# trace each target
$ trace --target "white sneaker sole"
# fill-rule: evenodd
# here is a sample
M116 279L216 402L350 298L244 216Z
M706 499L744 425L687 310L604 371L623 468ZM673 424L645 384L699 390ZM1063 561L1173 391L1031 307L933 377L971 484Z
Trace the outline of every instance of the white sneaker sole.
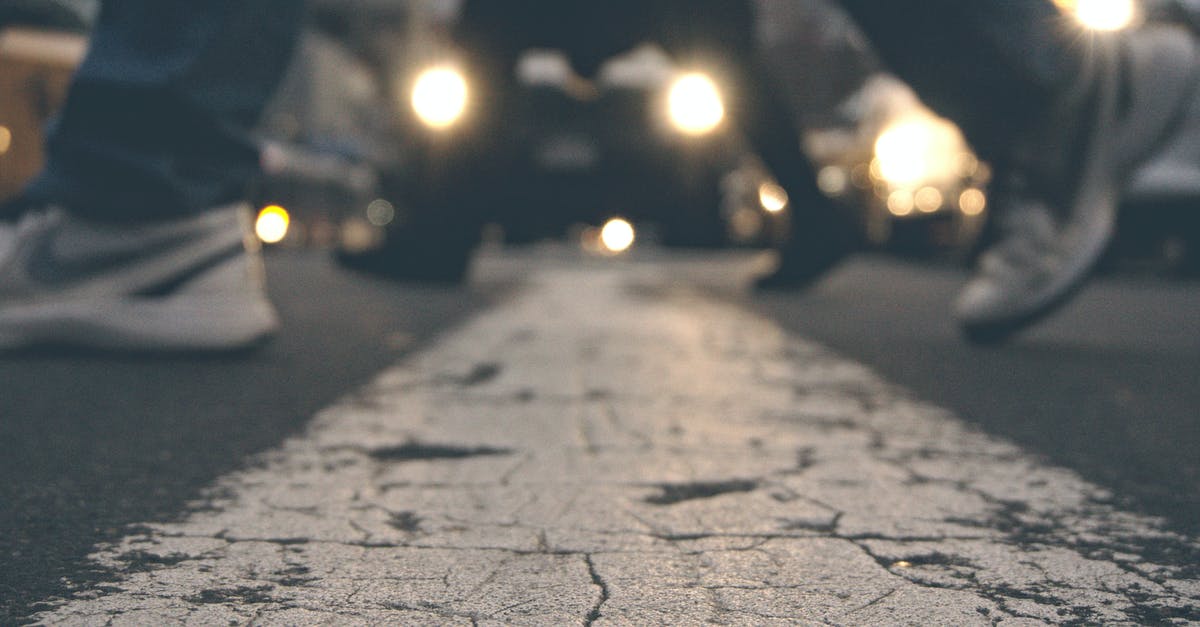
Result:
M0 349L9 350L48 345L58 345L109 350L170 351L224 351L250 347L272 335L279 326L275 308L262 295L250 293L241 295L191 293L168 298L129 298L46 303L0 309Z

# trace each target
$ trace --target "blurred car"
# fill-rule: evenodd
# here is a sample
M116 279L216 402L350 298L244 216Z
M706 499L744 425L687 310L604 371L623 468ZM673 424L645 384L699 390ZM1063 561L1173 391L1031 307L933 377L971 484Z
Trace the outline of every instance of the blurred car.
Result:
M924 107L906 85L887 74L876 74L839 108L844 123L808 132L808 149L820 167L817 184L826 194L844 202L859 212L869 241L877 246L898 252L921 254L966 249L984 226L987 204L986 189L991 170L973 154L958 127Z
M339 258L351 265L410 279L461 280L483 223L499 224L509 242L519 243L563 235L575 224L597 225L618 216L640 227L649 224L664 244L711 246L729 241L722 211L722 176L736 165L737 139L727 125L721 88L713 77L697 71L681 71L658 46L644 45L606 60L593 77L580 77L562 51L530 48L517 59L511 81L487 80L487 60L473 58L470 50L442 47L439 52L413 55L421 61L399 82L407 106L405 166L396 178L385 180L385 194L398 207L393 220L383 225L382 245L370 250L343 250Z
M0 0L0 203L16 195L41 168L43 160L44 128L65 98L70 76L84 55L86 44L85 32L95 12L95 4L77 0Z
M337 245L344 237L344 225L382 199L381 178L402 167L401 137L389 91L392 64L409 25L411 12L408 4L384 0L320 0L312 3L290 68L256 129L261 151L262 173L251 190L252 201L260 208L259 235L264 242L275 246L309 246L327 248ZM351 229L350 240L365 233Z
M758 248L777 248L783 245L790 236L792 225L791 201L785 189L778 184L765 165L756 155L748 152L741 154L738 165L724 175L721 184L723 194L721 210L730 244L735 246Z

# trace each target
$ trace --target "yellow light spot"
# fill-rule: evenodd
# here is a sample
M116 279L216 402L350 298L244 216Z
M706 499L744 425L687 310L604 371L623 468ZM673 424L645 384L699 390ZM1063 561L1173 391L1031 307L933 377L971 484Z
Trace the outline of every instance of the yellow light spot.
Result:
M785 190L780 186L776 184L767 182L760 185L758 192L760 203L764 210L770 213L778 213L784 210L788 204L789 198Z
M719 90L711 78L701 73L686 74L675 81L669 90L668 101L670 119L678 130L689 135L703 135L711 132L719 126L725 115L725 110Z
M1055 0L1059 7L1072 14L1079 23L1086 28L1098 31L1115 31L1129 28L1138 18L1138 8L1135 0Z
M4 154L11 148L12 138L11 130L5 126L0 126L0 155Z
M430 127L439 129L449 127L459 120L465 111L468 97L468 89L466 81L462 74L453 68L441 67L427 70L420 75L414 85L412 96L412 106L419 118Z
M877 138L874 147L875 160L871 166L876 177L896 186L914 187L918 185L949 181L959 175L959 159L964 141L959 130L948 121L927 114L911 116L889 125Z
M898 217L909 216L912 212L915 204L912 192L908 190L896 190L890 194L887 201L887 205L889 212Z
M970 216L976 216L981 214L986 207L987 203L985 194L981 190L972 188L963 191L959 197L959 206L963 214Z
M892 564L894 568L904 569L912 567L912 565L909 561L900 560Z
M917 209L923 213L933 213L941 209L944 203L944 198L940 191L933 187L924 187L917 191L914 197L914 203Z
M258 238L263 242L269 244L278 243L286 237L290 224L290 216L284 208L277 205L270 205L261 209L256 220L255 229Z
M600 234L600 241L605 250L614 254L624 252L631 248L636 238L634 227L626 220L619 218L612 218L602 228Z

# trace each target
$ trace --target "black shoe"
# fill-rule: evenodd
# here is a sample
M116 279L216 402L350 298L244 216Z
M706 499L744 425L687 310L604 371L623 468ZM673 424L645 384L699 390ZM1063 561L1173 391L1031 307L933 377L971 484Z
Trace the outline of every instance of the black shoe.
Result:
M762 290L804 290L825 276L849 256L862 248L862 235L847 212L826 199L820 198L820 207L810 212L801 223L793 222L791 238L777 252L777 264L775 270L755 281L755 288Z

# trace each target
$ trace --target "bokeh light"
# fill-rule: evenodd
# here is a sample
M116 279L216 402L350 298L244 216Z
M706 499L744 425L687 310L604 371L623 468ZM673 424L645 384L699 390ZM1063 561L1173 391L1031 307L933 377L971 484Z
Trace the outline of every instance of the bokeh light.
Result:
M973 188L962 191L959 197L959 206L962 213L968 216L976 216L982 214L987 204L986 197L983 191Z
M412 106L419 118L430 127L439 129L449 127L459 120L465 111L468 97L468 89L466 81L462 74L453 68L441 67L427 70L419 76L414 86L412 96Z
M875 143L872 170L874 176L896 186L906 187L950 181L959 176L964 142L960 131L951 122L929 115L918 115L901 119L886 127L879 135Z
M1131 26L1138 18L1138 6L1136 0L1055 0L1058 6L1072 15L1085 28L1098 31L1115 31L1125 29Z
M287 235L290 225L290 215L283 207L276 205L269 205L260 210L255 223L255 232L261 241L268 244L274 244L282 241Z
M600 241L605 250L611 253L621 253L630 249L634 243L636 238L635 230L631 223L621 218L614 218L607 221L600 231Z
M760 205L769 213L778 213L782 211L787 207L789 200L788 194L780 185L768 182L764 182L759 187L758 193Z
M822 168L818 173L817 180L818 186L822 192L831 197L837 197L843 195L846 191L849 184L849 176L844 168L836 166L827 166Z
M904 189L894 191L890 194L887 200L887 205L889 212L898 217L902 217L910 215L914 209L915 201L912 192Z
M386 200L382 199L376 199L369 204L366 211L367 218L370 223L376 226L381 227L386 226L394 221L396 216L396 211L394 205Z
M690 135L703 135L711 132L719 126L726 114L719 90L711 78L701 73L689 73L676 80L670 89L668 97L669 114L672 122L679 131Z
M917 209L923 213L934 213L941 209L944 203L944 198L941 192L936 188L927 186L920 189L914 194L914 203Z

